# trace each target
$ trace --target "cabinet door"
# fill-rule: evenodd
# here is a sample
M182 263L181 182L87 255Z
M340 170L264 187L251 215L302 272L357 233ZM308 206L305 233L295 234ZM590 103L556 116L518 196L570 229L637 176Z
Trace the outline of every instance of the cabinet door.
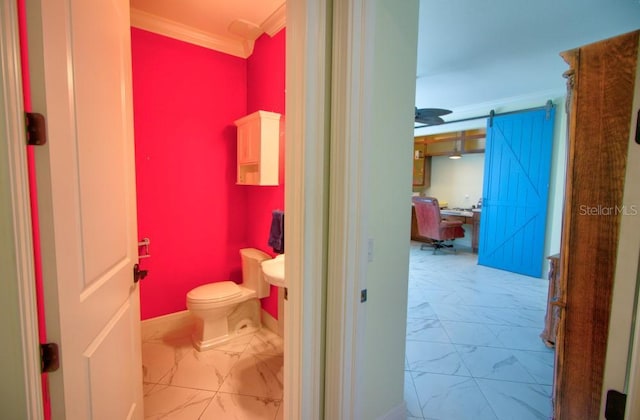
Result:
M425 186L426 176L426 162L427 158L425 155L425 145L421 144L415 144L414 147L413 172L413 186L418 187Z
M238 164L247 164L258 163L260 156L260 124L248 124L238 128Z

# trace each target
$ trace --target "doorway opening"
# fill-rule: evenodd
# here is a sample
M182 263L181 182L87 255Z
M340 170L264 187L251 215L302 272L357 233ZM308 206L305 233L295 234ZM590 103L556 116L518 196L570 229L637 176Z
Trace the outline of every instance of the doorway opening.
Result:
M421 242L411 241L410 252L407 321L405 384L405 399L410 417L423 418L467 418L490 419L515 417L525 419L548 418L551 412L551 393L554 357L553 350L545 346L539 336L544 324L548 283L544 280L477 265L477 256L469 247L459 246L456 253L432 253L429 249L421 250Z
M439 212L444 220L463 222L466 232L465 237L453 240L454 252L432 251L424 246L432 240L420 235L420 224L412 216L412 237L409 269L406 349L405 395L410 415L420 418L550 418L554 360L554 351L539 337L545 327L549 282L539 274L545 258L523 250L537 241L537 255L544 249L546 235L550 235L545 223L548 206L546 194L540 194L541 188L548 188L548 181L539 182L538 168L549 176L551 160L552 131L547 123L555 119L552 114L543 124L549 129L539 137L527 139L510 130L509 140L501 133L497 141L491 126L487 126L486 154L465 155L460 159L451 162L446 154L432 157L430 184L414 186L414 194L436 196L442 200ZM538 232L535 236L520 235L518 225L533 226L539 213L544 219L536 225ZM534 191L544 201L535 205L541 211L526 210L532 201L526 198L527 191ZM526 144L539 145L547 143L547 153L531 154ZM499 218L489 218L500 205L507 206ZM495 175L495 162L508 176ZM510 252L496 251L503 243L509 245ZM519 163L536 155L525 164L508 164L511 157ZM510 146L503 149L497 147L502 141ZM515 269L503 270L504 263ZM448 138L443 134L439 146ZM488 182L497 177L500 182Z

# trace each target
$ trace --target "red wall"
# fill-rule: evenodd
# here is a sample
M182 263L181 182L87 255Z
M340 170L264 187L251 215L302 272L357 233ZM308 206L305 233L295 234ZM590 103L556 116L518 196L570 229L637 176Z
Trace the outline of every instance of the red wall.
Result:
M29 192L32 229L34 268L34 275L36 295L38 328L39 343L47 343L46 322L44 308L44 297L41 248L39 233L39 216L38 209L34 146L27 146L27 162L29 182ZM17 0L19 33L22 86L22 93L25 112L32 112L30 79L28 53L27 20L26 4L24 0ZM47 420L51 419L51 409L47 373L42 373L41 378L43 405L43 417Z
M141 312L144 319L184 310L186 293L195 286L214 281L241 280L239 248L254 247L270 252L267 243L272 208L283 208L283 187L248 187L235 185L236 131L233 121L258 108L280 112L284 112L284 35L258 40L252 58L245 60L134 28L132 32L132 54L139 238L150 237L150 258L140 260L142 269L149 270L149 275L141 284ZM262 302L266 310L277 317L277 302L273 294ZM282 64L258 70L274 59L269 53L279 53ZM275 67L281 68L279 76Z
M279 171L279 186L251 186L245 187L248 193L247 198L247 204L252 216L247 220L247 239L251 246L265 250L271 254L276 255L267 246L271 220L271 212L275 209L284 210L284 142L285 90L285 29L271 38L267 35L262 35L256 42L253 54L247 59L247 85L248 89L247 106L247 114L260 110L275 112L282 114L281 125ZM270 296L262 300L263 308L277 319L277 288L272 285Z

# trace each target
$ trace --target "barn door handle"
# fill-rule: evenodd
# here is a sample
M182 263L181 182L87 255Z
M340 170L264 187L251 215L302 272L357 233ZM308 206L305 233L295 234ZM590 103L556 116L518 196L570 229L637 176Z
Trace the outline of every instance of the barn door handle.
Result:
M137 283L148 275L148 270L140 270L139 268L139 264L134 264L133 269L133 279L134 283Z

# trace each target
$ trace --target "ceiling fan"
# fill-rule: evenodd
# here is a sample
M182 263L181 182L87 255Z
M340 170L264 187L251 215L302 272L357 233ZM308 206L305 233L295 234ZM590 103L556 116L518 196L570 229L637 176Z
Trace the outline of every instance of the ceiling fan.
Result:
M451 110L435 108L420 108L415 107L415 122L418 123L424 124L428 126L441 124L445 122L440 116L449 114L452 112Z

